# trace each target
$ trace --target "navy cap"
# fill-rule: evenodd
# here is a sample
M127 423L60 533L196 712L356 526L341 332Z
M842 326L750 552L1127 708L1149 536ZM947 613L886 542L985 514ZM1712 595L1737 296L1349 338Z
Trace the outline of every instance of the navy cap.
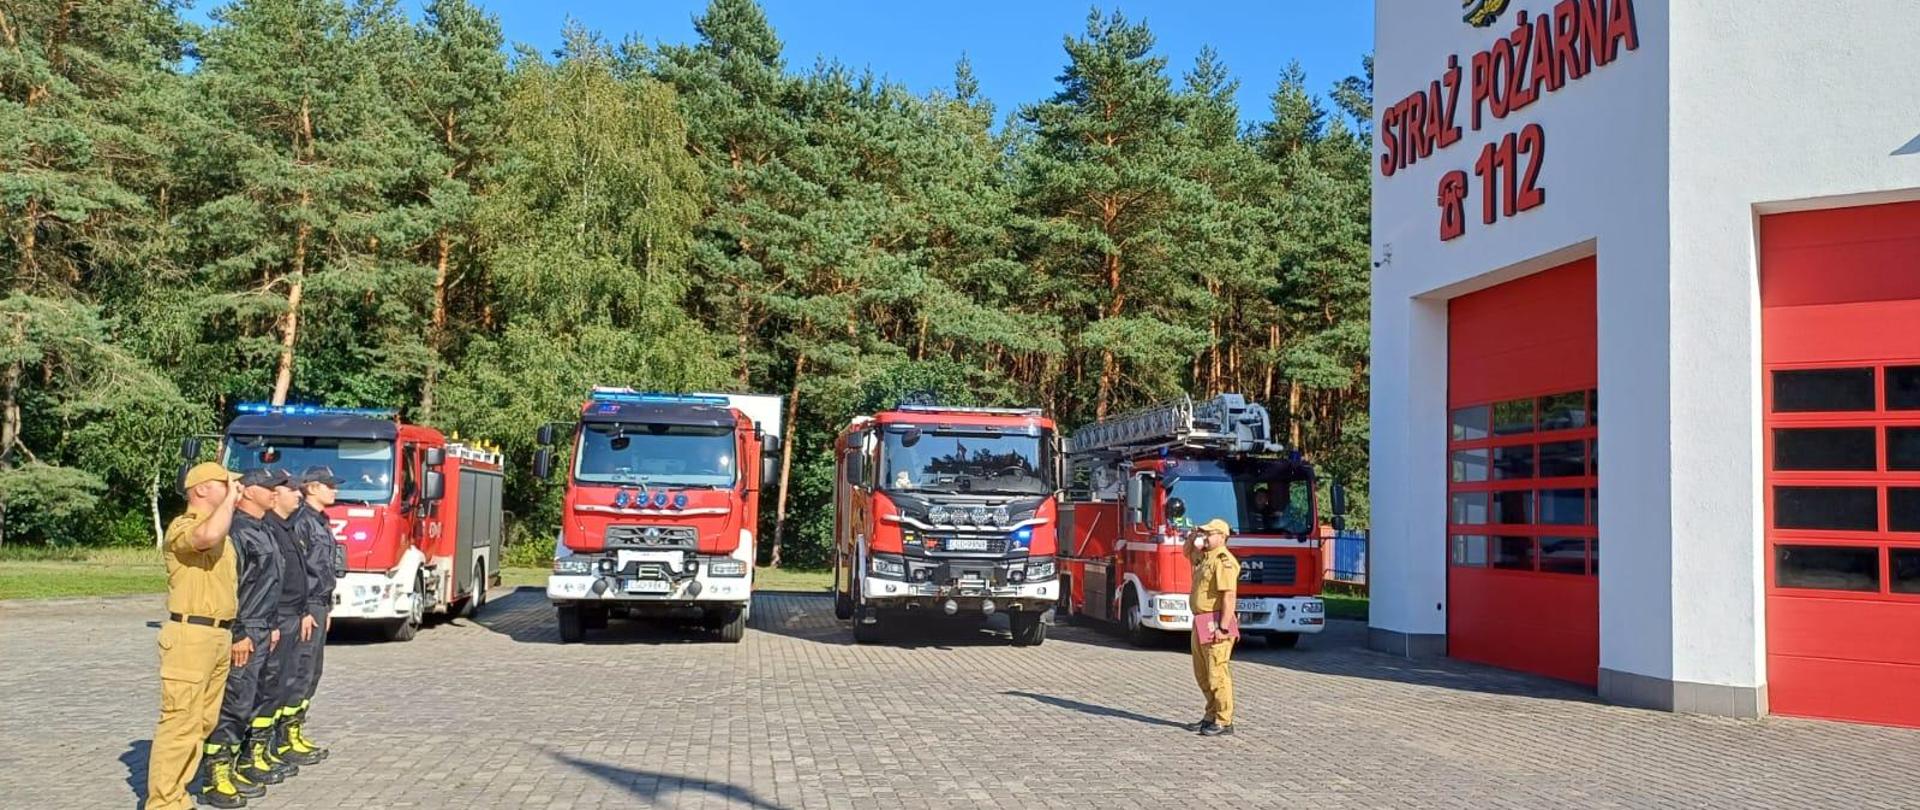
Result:
M240 482L243 486L256 486L270 488L285 486L291 486L290 477L282 470L271 468L255 468L244 471L241 475Z
M300 478L299 483L303 485L317 483L332 487L338 487L342 480L336 477L330 467L324 466L313 466L306 469Z

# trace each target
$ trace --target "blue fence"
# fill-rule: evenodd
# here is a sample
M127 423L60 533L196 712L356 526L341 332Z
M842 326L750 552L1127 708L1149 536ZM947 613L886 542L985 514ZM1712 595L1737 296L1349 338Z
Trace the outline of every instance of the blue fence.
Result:
M1342 531L1334 534L1328 541L1326 559L1328 567L1325 579L1335 582L1363 585L1367 583L1368 557L1368 533L1363 531Z

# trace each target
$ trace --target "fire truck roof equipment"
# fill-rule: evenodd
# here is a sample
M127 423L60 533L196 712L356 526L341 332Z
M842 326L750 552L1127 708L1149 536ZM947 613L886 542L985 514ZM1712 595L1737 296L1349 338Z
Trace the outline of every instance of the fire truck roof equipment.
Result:
M1241 394L1221 394L1210 400L1196 403L1191 397L1183 396L1082 427L1067 439L1068 454L1136 455L1177 447L1199 448L1229 452L1276 453L1285 451L1283 445L1273 440L1269 415L1264 406L1249 402Z

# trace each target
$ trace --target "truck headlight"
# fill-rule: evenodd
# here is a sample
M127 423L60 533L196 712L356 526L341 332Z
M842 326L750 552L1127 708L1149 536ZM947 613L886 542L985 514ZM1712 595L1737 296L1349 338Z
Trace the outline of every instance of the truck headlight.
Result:
M1030 580L1046 580L1055 578L1057 566L1055 558L1051 557L1029 559L1026 565L1026 577Z
M589 558L569 557L554 560L552 573L566 575L587 575L593 573L594 560Z
M731 558L715 558L707 561L707 571L710 576L719 577L741 577L746 575L747 567L744 561Z
M904 580L906 576L906 566L903 559L890 555L883 556L875 555L869 559L870 572L877 577L900 580Z

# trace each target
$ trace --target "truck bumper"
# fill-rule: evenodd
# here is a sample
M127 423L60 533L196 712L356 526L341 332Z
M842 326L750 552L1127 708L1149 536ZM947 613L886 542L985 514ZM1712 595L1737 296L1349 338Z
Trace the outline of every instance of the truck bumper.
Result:
M730 603L744 605L751 601L752 566L746 565L742 576L714 576L705 563L688 570L684 567L686 555L678 551L620 550L609 554L595 555L594 560L611 559L614 569L608 573L555 573L549 577L547 592L549 600L556 604L711 605Z
M1324 601L1315 597L1240 597L1236 603L1242 633L1321 633L1325 628ZM1142 625L1156 629L1177 632L1191 632L1193 620L1187 597L1174 595L1158 595L1149 600L1150 609L1143 609L1141 619Z
M404 618L408 616L411 608L411 580L404 581L375 572L349 572L337 580L334 592L334 604L330 617L341 620L378 620Z
M869 576L861 579L864 600L868 605L885 609L944 609L945 602L951 598L962 611L980 611L988 600L994 601L996 610L1042 610L1052 608L1059 595L1058 579L1017 584L971 586L958 584L913 583L881 579Z

